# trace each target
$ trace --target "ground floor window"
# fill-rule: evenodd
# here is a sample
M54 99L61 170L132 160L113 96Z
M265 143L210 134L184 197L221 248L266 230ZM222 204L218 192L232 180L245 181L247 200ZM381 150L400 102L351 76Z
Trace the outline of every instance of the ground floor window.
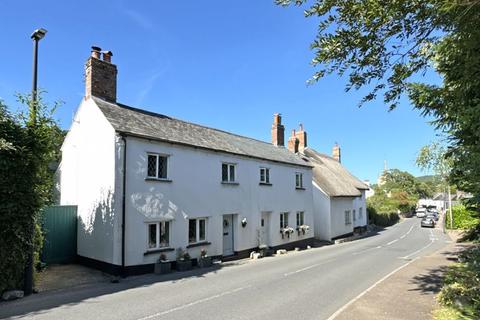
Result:
M304 213L303 211L299 211L298 213L297 211L296 218L296 223L297 227L303 225L304 225Z
M166 247L169 247L170 221L161 221L163 222L148 223L148 249L154 249Z
M351 212L350 210L346 210L345 213L345 224L348 225L352 223L351 220Z
M363 217L363 207L360 207L359 210L359 218L362 219Z
M353 221L356 221L356 211L357 210L353 209Z
M280 213L280 228L282 229L288 227L288 212L282 212L284 213Z
M204 241L206 240L206 218L199 218L197 219L189 219L189 226L188 235L189 243L194 243Z

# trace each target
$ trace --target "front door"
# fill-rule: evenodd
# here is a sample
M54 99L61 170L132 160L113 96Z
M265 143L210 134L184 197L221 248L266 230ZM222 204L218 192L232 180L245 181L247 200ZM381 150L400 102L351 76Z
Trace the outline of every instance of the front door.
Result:
M233 230L233 215L224 215L223 218L223 254L224 256L233 255L234 251L233 250L233 235L234 237Z
M260 244L258 245L264 245L269 246L269 221L270 213L268 212L263 212L261 213L260 230Z

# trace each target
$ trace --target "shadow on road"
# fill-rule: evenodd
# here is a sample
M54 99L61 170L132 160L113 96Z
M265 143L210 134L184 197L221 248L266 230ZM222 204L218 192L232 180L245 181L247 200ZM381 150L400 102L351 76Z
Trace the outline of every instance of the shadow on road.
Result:
M27 315L30 316L40 315L53 308L60 307L72 306L89 299L122 291L137 288L146 287L163 282L181 282L193 278L203 277L209 273L214 273L223 268L227 268L238 263L227 263L225 264L215 264L211 267L207 268L197 268L189 271L181 272L175 272L164 275L149 274L145 275L129 277L121 280L117 283L104 282L98 283L92 283L71 288L58 290L54 290L37 294L18 300L7 302L0 302L0 318L4 318Z

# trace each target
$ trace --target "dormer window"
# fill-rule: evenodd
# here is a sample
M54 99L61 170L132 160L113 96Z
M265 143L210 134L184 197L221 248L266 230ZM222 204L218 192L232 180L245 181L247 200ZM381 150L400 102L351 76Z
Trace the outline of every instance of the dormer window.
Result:
M167 179L168 157L167 155L154 154L150 153L149 155L148 153L147 168L147 178L160 179Z

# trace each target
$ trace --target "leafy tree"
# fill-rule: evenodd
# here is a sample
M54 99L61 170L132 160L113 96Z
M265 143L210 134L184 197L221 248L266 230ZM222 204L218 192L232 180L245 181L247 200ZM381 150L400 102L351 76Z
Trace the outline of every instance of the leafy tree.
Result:
M319 19L318 33L310 48L316 52L311 64L317 69L310 81L314 82L329 74L349 75L346 90L368 87L370 92L362 99L361 103L375 99L380 93L391 110L397 106L402 95L406 94L412 103L425 116L432 116L435 127L447 134L449 141L447 155L452 161L453 166L449 179L461 189L474 194L473 202L480 205L480 0L410 0L394 1L372 0L365 1L347 0L276 0L277 4L286 5L294 4L305 8L305 16ZM442 77L442 84L414 82L432 68Z
M0 101L0 178L0 226L0 271L0 292L6 289L17 288L21 286L24 267L31 248L35 249L37 259L42 244L40 230L38 226L39 213L42 207L49 204L53 201L53 178L52 163L59 160L59 151L64 134L52 116L55 108L49 108L40 97L37 108L37 114L35 124L29 119L33 117L22 112L14 114L9 111L4 103ZM27 107L31 105L29 96L18 95L18 100Z

